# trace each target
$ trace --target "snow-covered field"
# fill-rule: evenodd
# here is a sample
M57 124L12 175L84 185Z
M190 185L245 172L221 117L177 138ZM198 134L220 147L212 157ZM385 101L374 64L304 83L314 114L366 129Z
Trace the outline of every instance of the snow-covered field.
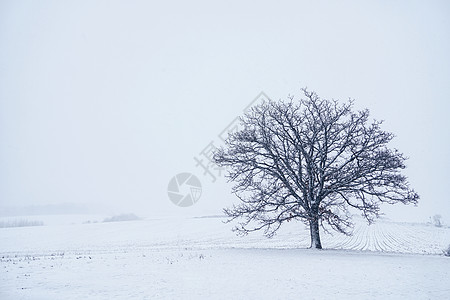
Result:
M73 223L65 216L59 224L53 216L47 226L12 228L0 228L0 299L207 299L450 299L450 258L440 255L450 242L450 227L439 228L424 224L402 223L381 220L369 227L359 220L353 236L347 237L338 234L330 235L322 234L322 242L326 249L321 251L306 249L309 245L309 234L302 224L292 222L283 227L274 238L268 239L257 233L244 237L238 237L230 231L230 224L222 224L223 218L169 218L110 223L85 223L90 218L78 216Z

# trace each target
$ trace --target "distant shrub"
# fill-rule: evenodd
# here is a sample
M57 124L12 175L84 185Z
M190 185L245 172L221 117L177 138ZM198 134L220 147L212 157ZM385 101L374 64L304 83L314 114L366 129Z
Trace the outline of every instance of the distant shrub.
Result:
M444 255L448 257L450 257L450 243L446 250L443 250Z
M97 220L90 221L92 220L86 220L88 221L84 221L83 224L99 223L98 222Z
M132 214L123 214L114 216L109 218L106 218L102 221L105 222L117 222L126 221L139 220L139 216L138 218L135 214L130 213Z
M41 221L31 220L33 221L22 219L24 220L16 220L0 221L0 228L22 227L33 226L42 226L45 224Z
M435 216L434 214L432 221L433 221L433 225L437 227L442 227L442 223L441 220L442 216L438 214L436 214Z

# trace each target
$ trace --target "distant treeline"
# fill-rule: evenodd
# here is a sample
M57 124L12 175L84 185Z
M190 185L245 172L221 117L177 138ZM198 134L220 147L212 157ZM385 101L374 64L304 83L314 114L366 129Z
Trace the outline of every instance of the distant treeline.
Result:
M42 226L45 224L41 221L31 220L8 220L6 221L0 221L0 228L18 227L37 226Z
M141 219L134 214L132 213L129 214L124 214L113 216L109 218L104 219L103 222L114 222L127 221L137 220Z

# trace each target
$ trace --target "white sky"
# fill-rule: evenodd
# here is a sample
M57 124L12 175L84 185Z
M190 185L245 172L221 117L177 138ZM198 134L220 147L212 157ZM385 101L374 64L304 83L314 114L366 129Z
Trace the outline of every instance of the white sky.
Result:
M34 204L79 203L97 205L144 214L216 214L233 199L223 177L213 184L196 166L193 158L228 125L261 90L274 99L284 98L289 94L300 95L300 88L306 86L323 97L345 100L354 97L358 108L369 108L374 118L385 120L385 129L397 134L393 145L410 157L406 172L412 185L422 197L419 208L396 207L387 209L390 217L424 219L439 212L450 223L450 197L447 189L450 182L450 122L448 116L450 112L450 5L447 1L321 1L228 1L220 4L204 1L4 1L0 1L0 206L18 206ZM168 200L167 185L172 176L181 172L193 172L203 183L203 196L194 207L178 208Z

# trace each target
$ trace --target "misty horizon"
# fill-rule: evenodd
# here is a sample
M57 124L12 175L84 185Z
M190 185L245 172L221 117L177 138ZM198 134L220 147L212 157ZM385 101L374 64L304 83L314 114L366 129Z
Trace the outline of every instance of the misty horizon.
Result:
M109 209L116 212L139 212L145 215L221 215L222 209L237 201L222 175L214 183L194 159L212 141L217 141L220 134L262 91L273 100L286 99L288 95L301 96L300 88L307 87L325 99L355 100L355 109L370 109L372 119L385 120L382 127L396 136L390 145L409 157L404 174L421 197L417 208L399 205L382 209L391 218L424 221L434 214L441 214L448 223L450 208L446 186L450 179L447 170L450 166L449 117L450 77L449 6L445 1L403 3L286 3L281 5L263 1L257 4L235 2L214 5L200 1L176 4L137 2L132 4L123 2L105 3L98 1L82 3L19 2L5 1L0 6L0 207L27 207L69 203ZM202 197L191 207L178 207L171 202L167 193L169 181L182 172L194 173L202 183Z

